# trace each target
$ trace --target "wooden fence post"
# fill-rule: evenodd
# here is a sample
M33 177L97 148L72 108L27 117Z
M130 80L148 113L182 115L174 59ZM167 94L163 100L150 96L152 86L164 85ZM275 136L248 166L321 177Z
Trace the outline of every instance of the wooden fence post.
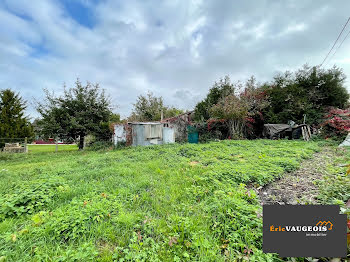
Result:
M25 149L25 153L29 152L28 151L27 141L27 137L25 137L24 147Z
M58 152L58 142L57 137L55 141L56 147L55 148L55 152Z

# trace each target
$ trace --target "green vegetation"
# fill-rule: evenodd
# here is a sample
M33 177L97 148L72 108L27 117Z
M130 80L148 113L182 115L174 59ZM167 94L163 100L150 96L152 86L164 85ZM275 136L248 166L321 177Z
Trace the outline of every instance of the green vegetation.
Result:
M113 261L223 261L249 257L250 261L279 261L276 256L262 253L261 207L254 190L249 190L247 186L259 186L271 182L284 173L298 167L300 161L312 155L319 147L316 142L254 140L226 141L195 145L191 144L130 148L120 150L99 152L85 151L33 154L0 154L0 258L5 257L7 261Z
M158 97L154 96L152 92L148 92L147 95L139 95L135 104L133 104L133 110L131 114L128 119L130 121L157 121L161 120L162 112L164 118L169 118L183 113L183 110L173 107L165 106L162 97Z
M99 84L92 84L88 82L84 87L78 79L74 88L64 89L63 95L57 97L45 90L45 101L37 104L37 110L41 117L37 122L40 132L38 132L40 136L57 138L72 142L73 141L79 139L79 149L83 149L86 135L94 135L100 139L107 140L112 137L112 131L109 126L111 120L115 120L116 116L111 110L112 108L110 98L106 95L104 90L100 88Z
M271 103L269 107L263 112L265 117L266 122L273 123L287 123L288 120L292 120L298 123L302 123L306 114L306 123L312 125L317 125L321 123L329 107L332 107L344 109L348 107L349 94L345 86L345 81L346 77L341 69L336 67L327 70L319 67L310 67L305 64L302 68L294 72L288 72L276 76L267 86L266 91Z
M346 77L340 68L334 67L330 69L323 69L317 66L311 67L305 65L300 69L295 71L277 75L270 81L263 83L256 82L256 78L252 77L243 84L240 82L232 83L228 76L213 84L206 97L195 106L194 113L194 120L201 122L213 119L226 120L227 129L231 132L228 133L231 138L251 138L262 137L263 124L270 123L283 123L287 124L290 119L299 124L304 122L317 128L323 122L326 115L330 108L346 109L349 105L348 101L349 95L345 85L344 86ZM345 129L345 133L349 132L349 126L346 121L341 121L337 118L333 118L331 123L335 129ZM348 116L349 112L345 111L340 114ZM327 135L331 137L332 133ZM340 111L335 109L336 112Z
M334 159L332 164L328 165L326 170L328 174L321 179L323 180L316 181L320 191L318 197L320 204L337 204L344 208L346 201L350 200L350 165L349 167L350 159L350 150L343 148L338 148ZM350 216L350 207L348 213Z
M348 219L347 225L348 227L347 232L348 254L344 261L350 261L350 163L350 150L346 148L337 148L335 156L331 164L328 165L326 169L326 175L322 177L322 179L315 181L315 182L319 189L318 202L321 204L335 204L340 206L341 213L346 214Z
M28 149L29 153L34 153L51 152L55 152L56 148L56 145L36 145L30 144L32 145L28 145ZM58 147L58 151L74 151L78 149L77 145L74 144L70 145L63 145L59 144Z
M31 137L33 136L33 128L29 121L28 117L25 115L26 105L27 101L23 100L21 96L10 89L6 89L4 90L0 90L0 148L4 147L5 143L9 143L16 142L18 138Z
M225 97L231 94L235 91L235 87L231 82L230 78L226 75L224 79L220 79L219 81L214 83L214 85L210 88L206 97L206 98L196 104L195 108L194 117L196 121L202 121L207 120L211 117L210 112L211 108L215 105L221 100Z

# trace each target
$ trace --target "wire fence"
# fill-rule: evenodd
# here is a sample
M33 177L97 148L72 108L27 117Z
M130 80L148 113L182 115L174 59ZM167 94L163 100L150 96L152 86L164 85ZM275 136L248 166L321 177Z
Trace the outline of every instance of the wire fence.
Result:
M79 140L75 141L72 143L65 143L64 141L54 140L45 140L39 139L32 137L0 137L0 152L13 153L18 153L29 152L33 153L38 152L50 152L67 151L71 151L78 150ZM105 139L95 139L89 140L85 139L84 144L84 148L95 149L100 149L109 147L113 145L113 138Z
M17 153L40 152L54 152L70 150L74 150L77 146L74 144L66 146L56 140L52 141L40 141L44 143L32 143L37 140L33 137L0 137L0 152L7 153Z

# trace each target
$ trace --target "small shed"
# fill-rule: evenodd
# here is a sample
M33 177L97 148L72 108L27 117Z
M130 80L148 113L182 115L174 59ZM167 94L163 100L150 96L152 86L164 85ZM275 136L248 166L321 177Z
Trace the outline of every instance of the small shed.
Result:
M306 141L310 140L311 136L311 130L309 126L305 124L298 125L280 124L264 124L263 135L265 137L271 139L277 139L287 137L290 139L298 139L302 137Z
M130 122L125 124L119 124L114 126L114 142L116 146L119 143L125 143L126 145L139 146L144 146L164 144L175 143L175 131L173 127L169 127L165 124L160 122Z
M290 125L286 124L264 124L263 135L265 137L270 138L270 139L283 137L286 134L284 133L290 132L292 131L292 127Z
M187 141L188 131L187 133L187 128L191 123L191 119L193 118L194 112L195 111L189 111L182 114L172 117L161 120L162 123L167 124L168 127L170 127L174 128L175 132L175 139L178 143L179 142Z

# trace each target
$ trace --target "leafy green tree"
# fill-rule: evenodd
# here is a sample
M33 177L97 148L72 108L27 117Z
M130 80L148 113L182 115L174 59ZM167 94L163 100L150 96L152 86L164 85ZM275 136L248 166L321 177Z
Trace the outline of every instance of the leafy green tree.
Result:
M120 115L121 114L112 113L110 117L110 123L119 123L121 122Z
M24 115L26 108L26 102L20 97L19 93L16 93L9 89L5 89L0 91L0 138L7 138L7 141L11 142L10 138L16 138L33 137L33 129L29 121L28 117Z
M219 99L218 103L212 106L209 112L211 118L224 119L227 121L230 137L235 138L252 137L254 132L255 126L259 121L262 115L261 111L269 105L266 93L256 82L255 78L252 76L245 84L244 90L243 88L237 96L234 91L233 91ZM235 88L231 85L233 90L238 89L242 89L241 84Z
M224 79L220 79L219 82L215 82L213 86L209 91L205 99L200 102L196 105L194 115L194 119L197 121L204 121L209 119L210 117L210 111L212 107L213 106L226 96L231 94L234 93L235 89L228 76L225 76Z
M317 125L321 122L326 111L331 107L345 109L348 105L349 95L344 85L345 80L345 76L341 69L334 67L327 70L317 67L311 67L304 65L302 69L298 70L294 73L288 72L276 76L272 82L265 85L265 89L271 103L269 108L264 111L265 121L271 123L287 123L289 119L301 124L306 114L306 123L313 125Z
M131 121L157 121L161 120L161 115L163 112L163 118L167 118L175 116L183 113L183 111L174 107L169 107L164 105L163 98L154 96L151 92L148 92L146 96L142 95L138 96L138 98L135 104L131 115L128 120Z
M89 134L96 135L96 137L100 137L111 136L111 132L109 128L109 122L112 115L110 99L105 94L98 84L92 84L88 83L84 87L79 80L77 80L74 88L67 89L65 88L62 96L56 97L46 90L46 100L42 103L38 103L37 109L41 116L39 124L43 133L47 136L58 137L67 140L75 140L79 138L79 149L83 149L85 136Z
M220 99L218 103L212 106L210 113L213 118L223 119L227 120L229 131L230 137L235 138L242 138L244 130L245 119L248 115L248 108L247 104L234 94L229 95L224 97Z

